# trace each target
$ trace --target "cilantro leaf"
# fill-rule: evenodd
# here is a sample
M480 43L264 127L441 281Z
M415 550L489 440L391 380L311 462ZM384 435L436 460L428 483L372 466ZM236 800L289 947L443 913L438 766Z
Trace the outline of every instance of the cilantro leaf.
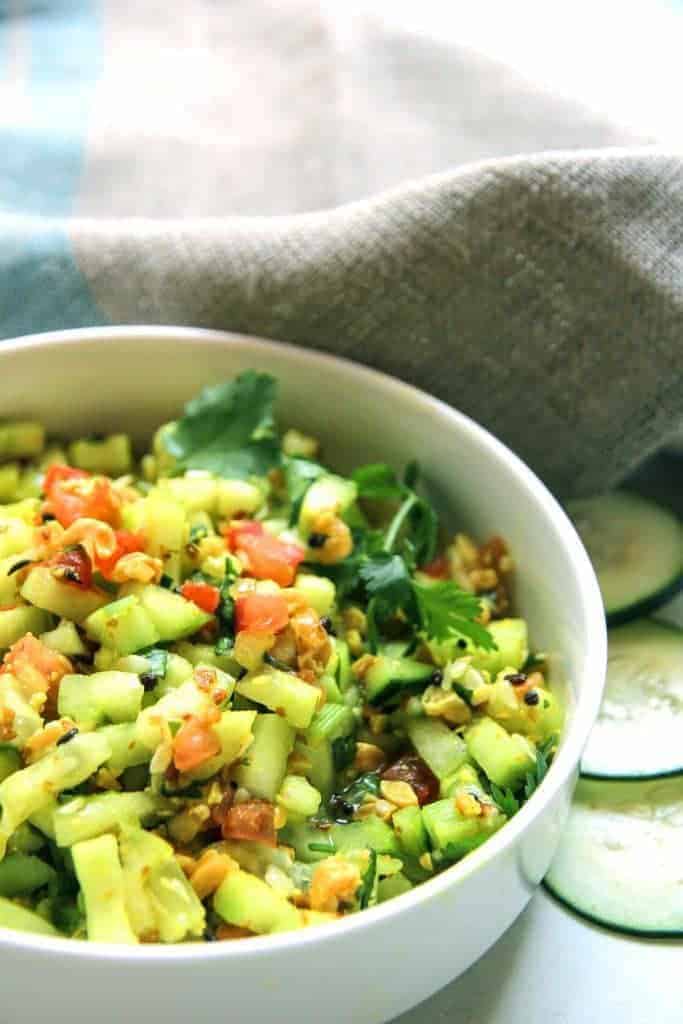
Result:
M379 626L401 610L405 612L409 619L414 620L417 613L410 575L405 562L401 556L383 553L365 561L360 567L359 576L364 585L369 601L367 609L368 640L371 650L377 651L379 636Z
M246 478L253 475L262 476L280 463L280 445L275 431L273 408L277 387L275 379L269 375L250 370L229 381L204 389L199 396L186 405L183 417L164 435L163 444L176 461L174 470L181 472L190 469L208 470L220 476Z
M535 765L531 771L527 772L524 787L524 797L528 800L544 779L552 762L557 744L557 736L553 735L537 748Z
M474 620L481 612L481 604L476 596L459 588L452 580L426 585L413 583L413 588L417 602L422 627L427 636L439 642L458 635L466 637L483 650L495 650L496 646L489 631Z
M358 895L360 909L364 909L368 907L376 892L377 870L378 855L375 849L370 848L368 851L369 856L367 868L363 875Z
M511 790L507 787L502 789L493 783L491 783L490 788L491 796L502 812L509 818L513 817L520 808L520 802Z
M352 475L352 479L357 485L359 497L371 500L401 500L406 492L406 487L400 483L391 467L382 463L364 465L356 469Z
M327 472L324 467L313 461L296 457L290 457L285 460L284 470L287 489L292 505L289 522L290 527L298 521L301 506L306 493L313 482Z

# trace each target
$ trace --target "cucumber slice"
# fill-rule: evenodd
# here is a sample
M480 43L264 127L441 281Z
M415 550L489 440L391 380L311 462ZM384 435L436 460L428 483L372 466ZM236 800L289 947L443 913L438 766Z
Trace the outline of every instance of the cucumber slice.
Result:
M607 681L600 713L589 739L581 764L582 774L594 778L644 779L683 772L683 631L648 619L610 630Z
M683 778L644 782L613 782L580 780L568 823L558 852L544 883L558 899L586 918L621 932L658 937L683 936L683 887L681 883L681 865L683 861Z
M609 624L616 625L646 614L663 604L683 587L683 533L679 522L671 512L650 501L636 495L621 491L569 503L567 510L588 552L597 575Z

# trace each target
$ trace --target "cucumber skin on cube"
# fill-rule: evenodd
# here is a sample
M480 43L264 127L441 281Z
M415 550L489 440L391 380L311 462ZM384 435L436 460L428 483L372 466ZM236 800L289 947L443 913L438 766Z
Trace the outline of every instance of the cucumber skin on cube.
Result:
M240 764L233 773L237 783L247 789L253 796L270 801L274 801L286 775L288 758L293 748L295 735L294 730L282 717L276 714L257 714L252 726L253 740L247 751L245 759L248 763Z
M383 704L403 693L423 690L427 685L434 671L434 666L406 658L397 658L378 655L364 676L367 702L375 706Z
M30 571L20 591L22 597L32 605L79 624L95 611L110 602L110 595L93 589L86 590L71 584L61 582L54 577L47 566L38 566Z
M131 654L143 648L151 646L158 642L161 638L151 619L136 596L128 595L108 604L94 612L87 618L84 625L88 636L103 646L116 651L122 655Z
M468 753L492 782L501 787L514 789L524 780L526 773L533 769L536 759L534 746L524 737L517 733L509 733L500 725L491 718L483 717L467 729L465 736Z
M327 703L322 709L315 714L311 723L306 732L306 741L313 747L326 740L332 742L337 739L349 736L356 730L356 717L348 706L340 704Z
M334 607L336 592L334 583L326 577L316 575L308 573L297 573L293 586L306 600L320 617L328 616Z
M392 824L400 846L405 853L418 860L422 855L428 851L428 840L420 808L416 806L407 806L396 811L392 817Z
M213 904L216 913L229 924L247 929L258 934L267 934L295 930L303 927L303 918L301 912L262 880L244 871L230 871L214 895Z
M91 729L105 723L133 722L141 711L144 689L137 675L124 672L108 671L93 674L89 676L72 674L64 676L60 684L58 699L59 716L71 718L81 726Z
M465 743L461 737L438 719L430 718L415 718L408 723L407 728L409 738L419 756L424 760L436 777L441 780L458 770L467 759L468 751Z
M28 632L38 635L48 629L52 623L51 616L44 610L30 606L21 606L0 611L0 650L5 650L22 638Z
M298 729L307 729L313 719L320 697L320 690L291 674L275 669L252 677L246 676L236 684L236 692L249 699L264 705L273 711L283 714L288 723Z
M85 904L88 940L122 944L137 944L138 940L131 927L126 913L124 895L124 878L118 851L118 843L113 835L106 834L74 845L72 852L74 866Z

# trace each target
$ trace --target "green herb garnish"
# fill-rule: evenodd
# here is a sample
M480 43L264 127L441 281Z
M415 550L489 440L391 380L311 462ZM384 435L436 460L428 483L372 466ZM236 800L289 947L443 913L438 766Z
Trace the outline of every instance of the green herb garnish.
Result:
M175 459L174 472L179 473L192 469L207 470L223 477L244 479L253 476L264 476L280 463L280 444L275 431L273 409L277 384L272 376L250 370L227 382L203 390L198 397L186 404L183 417L163 436L163 443L169 453Z

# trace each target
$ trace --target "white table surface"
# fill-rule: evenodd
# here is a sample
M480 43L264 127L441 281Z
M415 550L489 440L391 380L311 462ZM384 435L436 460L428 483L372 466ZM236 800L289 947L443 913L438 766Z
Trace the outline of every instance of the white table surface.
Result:
M683 959L683 943L658 940L642 940L608 933L572 915L542 890L535 895L527 909L497 944L460 978L415 1009L399 1017L396 1024L538 1024L680 1024L683 1020L683 993L680 982Z

